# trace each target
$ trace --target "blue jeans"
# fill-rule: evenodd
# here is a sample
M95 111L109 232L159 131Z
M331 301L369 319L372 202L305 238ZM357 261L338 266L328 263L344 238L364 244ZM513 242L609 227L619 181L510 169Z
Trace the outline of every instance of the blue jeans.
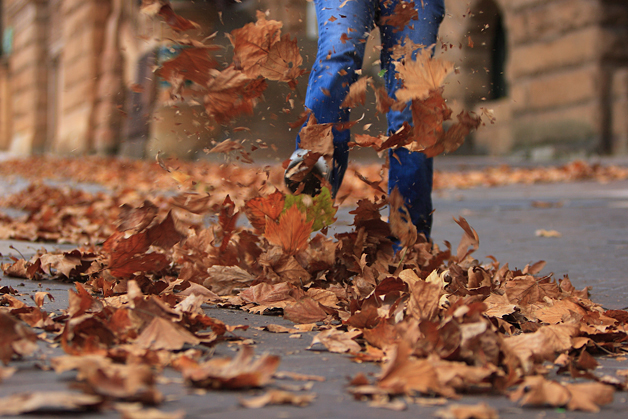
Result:
M339 107L349 90L349 86L359 78L356 70L361 69L365 51L366 37L377 24L380 28L382 46L381 55L381 65L385 73L385 87L392 98L402 83L395 77L394 61L391 57L392 47L401 42L407 37L417 44L428 46L435 44L439 26L445 13L444 0L414 0L419 20L413 20L400 31L394 26L378 24L382 17L391 15L399 0L314 0L318 22L318 51L309 79L305 102L305 106L313 112L319 124L349 121L349 110ZM389 192L397 187L403 197L412 219L418 230L429 237L432 221L432 206L431 197L433 173L433 161L422 153L402 149L390 150ZM348 144L350 137L349 130L338 131L333 129L334 151L331 170L331 182L334 196L341 184L348 164ZM411 107L407 106L403 112L391 111L387 113L388 132L392 133L399 129L405 122L412 123ZM340 39L345 33L345 43ZM297 148L300 141L297 136Z

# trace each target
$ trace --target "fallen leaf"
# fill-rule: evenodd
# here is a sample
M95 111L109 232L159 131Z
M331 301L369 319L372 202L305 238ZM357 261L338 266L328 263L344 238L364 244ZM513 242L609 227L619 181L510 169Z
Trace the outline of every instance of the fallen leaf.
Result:
M498 419L499 417L497 411L485 403L482 402L474 405L453 404L444 409L440 409L434 414L438 417L445 419Z
M19 393L6 397L0 399L0 415L6 416L27 413L36 412L40 410L48 411L52 410L57 411L73 411L92 410L97 409L103 400L100 396L85 394L66 392L30 392L28 393Z
M240 351L233 359L223 358L213 358L200 365L182 368L182 374L184 378L196 387L201 387L217 389L222 388L233 389L257 387L261 387L269 383L279 364L279 357L270 355L264 355L253 361L253 349L246 345L241 347Z
M316 398L316 394L297 394L280 390L271 390L260 396L246 399L240 399L240 404L245 407L250 408L260 408L269 405L291 405L301 407L307 406Z

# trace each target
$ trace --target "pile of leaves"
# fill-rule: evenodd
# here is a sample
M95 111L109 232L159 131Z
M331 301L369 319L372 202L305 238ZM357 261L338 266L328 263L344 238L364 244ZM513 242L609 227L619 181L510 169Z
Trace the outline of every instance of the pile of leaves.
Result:
M327 189L316 197L288 196L271 185L269 172L230 177L226 165L220 175L234 186L213 186L206 178L217 179L215 172L198 176L161 159L160 165L185 193L152 201L140 194L89 199L81 192L51 188L41 197L13 196L6 203L29 211L23 231L10 227L27 239L60 240L52 225L68 225L82 241L89 236L91 245L64 252L40 253L27 260L18 258L1 266L6 275L39 281L48 277L76 282L76 291L70 292L68 308L59 314L44 311L45 291L36 295L32 307L15 298L16 291L5 286L0 293L0 359L5 363L34 354L38 340L53 340L67 355L50 360L55 372L74 370L83 393L39 393L15 395L0 401L0 414L16 414L41 408L100 409L121 401L153 406L165 401L155 384L163 368L178 369L187 386L211 389L270 388L262 397L244 403L253 408L269 403L309 404L315 395L300 395L269 387L281 360L272 354L255 358L246 341L235 358L215 358L206 349L226 340L240 341L235 332L247 325L227 325L205 313L202 304L241 309L253 313L279 313L296 324L293 330L318 331L310 347L348 354L357 362L378 362L383 371L373 380L360 373L351 379L349 391L357 398L390 408L422 395L455 398L470 392L507 394L522 405L566 407L571 410L596 411L627 385L625 378L596 375L594 354L625 352L627 311L607 310L591 301L587 289L576 290L569 280L541 274L543 261L518 270L494 260L484 264L472 257L479 246L479 236L463 218L456 220L464 232L455 250L448 241L441 247L418 234L397 191L386 197L376 174L356 176L376 190L357 200L352 230L327 237L326 229L334 222L336 208ZM300 62L290 37L280 35L281 25L259 13L257 22L231 33L234 61L220 71L211 57L212 46L189 41L183 53L158 71L172 83L174 96L184 94L185 79L194 82L210 116L221 123L252 109L269 79L294 84ZM452 114L442 98L442 81L452 66L420 52L417 62L404 62L403 57L420 47L407 42L399 50L399 72L405 79L400 99L410 102L415 123L390 136L357 136L354 143L378 149L405 147L431 155L456 148L466 133L481 121L464 112L447 132L441 126ZM303 135L314 160L329 155L331 125L318 123L306 112ZM144 1L145 10L163 17L178 32L195 25L175 15L167 1ZM369 79L361 79L352 87L344 106L360 104ZM381 108L406 106L375 89ZM579 379L567 385L547 377L557 366L556 374ZM566 172L594 176L583 164L576 163ZM243 150L230 143L219 145L221 151ZM379 211L391 207L390 221L383 221ZM114 405L129 418L134 407ZM0 377L10 376L15 370L2 368ZM321 378L291 375L296 379L317 380ZM390 21L405 25L413 18ZM238 221L246 216L250 228Z
M352 379L350 390L355 396L389 404L394 396L436 395L453 398L468 392L504 393L526 405L552 405L594 412L610 400L615 389L625 389L625 379L596 375L594 354L623 352L628 312L604 309L589 299L587 290L576 290L567 277L557 280L540 274L544 262L513 270L495 260L483 264L471 256L480 244L477 234L462 218L457 221L464 235L455 250L446 241L444 249L418 235L403 217L391 217L390 223L381 220L380 207L395 202L362 200L354 211L354 230L330 238L313 230L332 224L335 210L327 190L313 200L274 192L248 200L241 208L227 197L218 210L202 205L207 195L189 193L178 197L178 214L213 214L215 222L207 226L196 224L170 210L164 216L151 202L121 211L115 230L101 247L43 254L2 265L6 275L36 280L48 277L77 281L64 315L51 316L39 306L29 307L8 293L2 294L3 336L13 336L3 342L3 361L31 353L38 338L32 327L52 333L69 357L52 360L56 370L77 369L90 394L154 404L161 400L154 387L155 368L176 367L190 385L217 388L266 385L274 372L279 359L264 357L253 361L248 348L234 360L207 359L198 347L214 345L240 326L228 326L204 314L201 304L243 309L252 313L281 313L287 319L320 331L311 342L332 352L347 353L358 362L382 362L382 372L374 382L360 375ZM558 366L558 373L594 381L587 383L562 384L544 377L552 369L547 360ZM146 380L121 388L106 388L104 373L119 381L141 376ZM393 249L392 235L399 237L403 248L396 253ZM236 221L246 215L252 228L245 228ZM138 369L132 374L117 371Z

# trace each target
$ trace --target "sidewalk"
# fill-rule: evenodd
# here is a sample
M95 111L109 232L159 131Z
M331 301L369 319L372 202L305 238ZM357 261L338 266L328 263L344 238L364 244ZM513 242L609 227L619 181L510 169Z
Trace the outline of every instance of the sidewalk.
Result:
M474 255L481 261L487 261L489 254L512 268L543 260L548 261L543 273L553 272L558 279L567 273L576 288L592 287L592 300L609 309L628 308L628 271L624 268L628 255L628 180L606 184L586 182L568 184L518 185L505 187L439 191L434 197L435 218L433 238L440 246L446 239L456 247L462 232L451 218L464 216L480 237L480 248ZM302 333L300 338L292 338L287 334L271 333L254 328L269 324L292 325L280 317L255 315L240 311L206 307L208 314L230 325L249 324L249 330L233 333L253 340L256 354L268 353L281 356L279 371L325 376L326 382L314 382L311 391L318 395L309 407L271 406L255 410L240 407L238 399L263 393L255 390L243 392L211 391L201 395L180 384L180 374L174 371L164 372L174 382L158 385L168 400L158 408L164 411L184 410L188 418L325 418L382 418L432 417L441 406L427 407L409 403L406 411L398 412L369 407L366 402L355 401L345 388L349 378L361 372L367 375L379 373L378 365L353 363L347 356L307 349L315 332ZM62 355L61 349L53 349L42 346L40 353L28 360L10 363L20 370L0 384L0 397L21 392L67 390L75 373L56 374L36 367L46 363L47 358ZM628 416L627 393L617 392L613 403L603 407L599 414L592 414L551 409L521 408L503 396L469 395L452 402L467 404L485 402L497 410L501 418L545 417L550 418L624 418ZM46 302L43 309L50 311L68 308L68 290L75 287L71 284L52 282L36 283L2 276L0 286L11 286L23 294L19 298L32 305L31 295L38 291L48 291L55 297L55 302ZM43 245L8 241L1 241L0 248L3 263L11 255L20 257L14 247L27 258ZM628 362L602 356L598 375L615 375L615 370L628 369ZM337 224L331 229L331 234L347 230L352 217L345 208L339 215ZM238 346L221 343L214 348L216 355L233 356ZM68 415L68 417L120 417L114 410L101 413ZM538 229L555 230L562 235L556 238L536 236ZM36 414L39 419L58 417L53 413ZM45 244L45 248L52 250L56 246ZM290 381L278 384L304 384ZM454 164L465 164L463 158Z

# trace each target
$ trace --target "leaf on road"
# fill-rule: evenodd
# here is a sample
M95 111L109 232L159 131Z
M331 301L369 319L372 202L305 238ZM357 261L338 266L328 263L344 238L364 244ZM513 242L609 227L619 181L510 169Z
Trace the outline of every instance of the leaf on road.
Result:
M6 416L19 415L25 413L30 413L40 411L49 411L53 410L59 412L66 411L70 412L97 409L103 401L101 396L85 394L66 392L31 392L27 393L19 393L6 397L0 399L0 415Z
M296 394L291 392L280 390L275 390L273 389L260 396L246 399L240 399L240 404L245 407L250 408L260 408L269 405L291 405L301 407L307 406L316 398L316 394Z
M279 357L270 355L263 355L255 360L253 358L253 349L246 345L241 347L240 351L233 359L225 358L213 358L199 365L184 367L182 370L183 377L195 387L200 387L216 389L236 389L262 387L270 382L278 366L280 361Z

